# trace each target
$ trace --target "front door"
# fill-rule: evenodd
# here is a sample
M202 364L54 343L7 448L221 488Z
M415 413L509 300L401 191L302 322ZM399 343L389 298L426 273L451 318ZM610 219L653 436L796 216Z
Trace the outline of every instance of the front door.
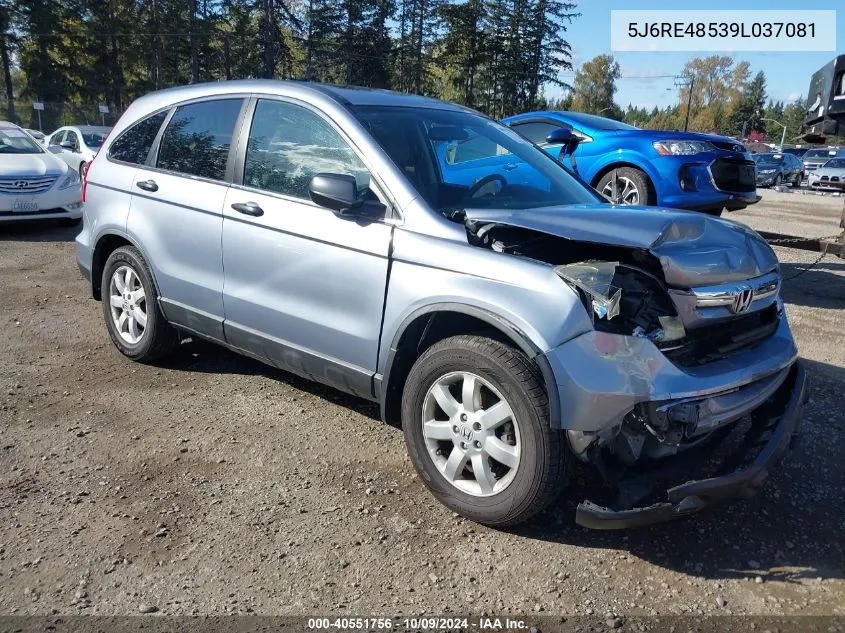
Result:
M363 396L371 396L387 277L388 255L392 226L381 219L368 221L344 218L311 202L307 191L311 178L320 172L355 175L361 194L374 196L368 170L342 133L318 113L302 105L268 98L257 100L245 147L241 183L229 188L223 209L223 251L225 327L227 342L285 369Z

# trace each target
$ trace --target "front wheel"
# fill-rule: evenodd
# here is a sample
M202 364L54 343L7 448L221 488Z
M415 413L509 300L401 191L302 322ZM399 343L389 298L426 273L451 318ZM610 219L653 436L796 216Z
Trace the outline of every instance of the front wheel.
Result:
M780 186L782 181L782 175L778 174L775 179L773 186L773 188L776 188Z
M645 173L638 169L629 167L622 167L611 171L601 178L596 186L596 190L616 204L625 205L646 205L651 204L649 184L648 178Z
M547 397L537 369L521 351L483 336L461 335L440 341L424 352L412 368L404 387L402 407L402 425L409 453L419 475L438 500L454 511L472 520L491 526L507 526L522 523L545 508L564 487L569 475L570 457L561 433L550 428Z

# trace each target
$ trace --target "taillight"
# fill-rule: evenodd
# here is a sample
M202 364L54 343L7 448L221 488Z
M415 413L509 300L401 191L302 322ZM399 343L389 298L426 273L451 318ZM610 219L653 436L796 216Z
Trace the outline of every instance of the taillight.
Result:
M91 161L87 164L85 166L83 170L82 187L82 203L86 202L87 184L88 176L91 167L98 154L95 154Z

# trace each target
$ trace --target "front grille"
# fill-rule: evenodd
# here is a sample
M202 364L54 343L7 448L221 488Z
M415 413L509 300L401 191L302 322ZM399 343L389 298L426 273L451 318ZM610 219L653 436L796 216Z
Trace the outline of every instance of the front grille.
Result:
M722 191L739 192L752 192L756 190L756 170L754 162L728 159L717 159L710 166L710 170L715 186Z
M738 153L742 153L746 150L743 145L726 141L711 141L711 144L720 149L726 151L734 152Z
M778 326L778 314L776 304L755 313L738 317L711 325L689 330L683 339L658 344L666 357L676 364L682 366L695 366L718 360L754 347L774 334Z
M42 176L38 177L30 177L0 178L0 193L15 195L26 195L44 193L50 189L57 179L57 176Z

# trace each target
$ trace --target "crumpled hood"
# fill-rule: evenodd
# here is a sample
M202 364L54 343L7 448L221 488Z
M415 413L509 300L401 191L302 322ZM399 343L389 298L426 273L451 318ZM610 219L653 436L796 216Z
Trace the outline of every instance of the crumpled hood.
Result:
M4 178L15 177L35 177L47 175L61 175L67 171L67 165L62 161L48 152L37 154L0 154L0 177Z
M466 220L469 225L497 224L539 231L575 241L633 248L650 251L660 262L668 285L678 288L706 286L753 278L777 269L778 260L770 246L754 231L738 223L695 212L657 208L596 204L513 210L466 209Z

